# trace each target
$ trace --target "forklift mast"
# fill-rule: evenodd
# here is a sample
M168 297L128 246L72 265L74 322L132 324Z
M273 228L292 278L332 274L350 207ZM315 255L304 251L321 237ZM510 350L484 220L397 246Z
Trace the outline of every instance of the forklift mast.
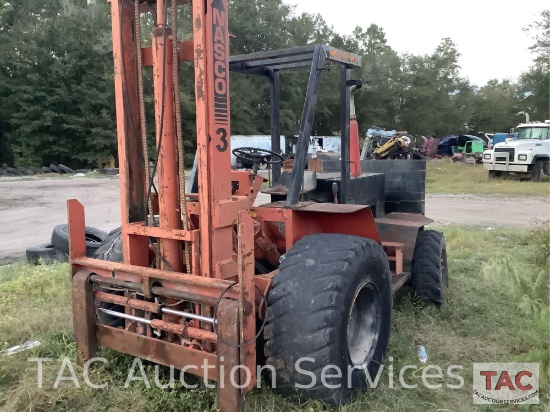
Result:
M266 299L281 256L303 237L314 233L335 233L368 238L380 245L381 240L369 205L299 203L322 72L330 65L341 65L342 139L340 203L346 203L349 178L350 88L359 84L351 79L351 70L361 65L360 57L325 45L316 45L229 57L228 0L110 0L111 7L123 253L122 262L105 261L86 256L84 207L76 199L68 200L71 276L73 299L73 324L79 360L83 362L94 357L99 345L164 365L169 365L224 384L218 385L218 407L223 411L242 410L243 395L256 383L256 340L265 322ZM279 105L280 70L310 66L310 74L301 121L296 155L285 201L257 207L253 205L265 179L251 172L231 170L229 71L269 77L270 82L273 150L279 151L280 122ZM197 171L191 191L186 192L183 144L182 124L178 70L180 63L193 64L196 114ZM155 166L150 171L143 85L143 68L152 65L154 97L155 141ZM192 40L178 40L176 11L179 6L192 8ZM154 20L149 48L142 45L141 15L149 12ZM234 367L244 365L251 374L238 373L237 386L229 384ZM270 269L258 271L254 265L259 258L270 261ZM402 269L401 255L396 255L396 270ZM274 167L274 177L279 178L280 168Z

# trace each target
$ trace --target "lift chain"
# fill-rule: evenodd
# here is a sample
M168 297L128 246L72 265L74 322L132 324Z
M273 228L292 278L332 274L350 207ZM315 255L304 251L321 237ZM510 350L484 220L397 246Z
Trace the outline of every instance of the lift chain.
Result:
M173 70L173 78L174 100L176 123L176 137L179 166L179 184L182 222L184 230L189 230L188 214L187 207L187 201L185 193L185 173L183 136L181 122L181 108L179 90L179 59L178 46L177 23L177 7L176 0L172 0L172 40L173 62L172 66ZM186 273L191 273L190 260L190 248L191 244L187 241L184 246Z
M145 183L150 184L149 162L147 142L146 127L145 108L143 88L143 68L142 61L141 38L141 29L139 5L139 1L135 0L134 3L135 37L136 36L136 50L138 82L140 128L142 144L142 148L145 166ZM148 218L149 226L154 226L154 217L153 213L152 200L150 196L148 196Z

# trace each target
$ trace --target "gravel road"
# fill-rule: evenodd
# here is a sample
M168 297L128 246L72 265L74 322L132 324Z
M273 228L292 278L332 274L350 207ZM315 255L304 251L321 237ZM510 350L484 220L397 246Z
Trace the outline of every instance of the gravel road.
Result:
M9 178L0 178L0 264L18 260L25 254L25 248L49 241L53 227L67 221L66 200L70 198L76 198L85 206L86 224L108 231L120 225L119 186L118 176L113 177L93 178L79 177L63 179L55 179L39 178L24 180ZM548 198L518 198L465 195L426 195L426 215L434 220L436 225L468 225L528 227L533 218L550 219L550 204ZM261 202L270 200L262 197Z

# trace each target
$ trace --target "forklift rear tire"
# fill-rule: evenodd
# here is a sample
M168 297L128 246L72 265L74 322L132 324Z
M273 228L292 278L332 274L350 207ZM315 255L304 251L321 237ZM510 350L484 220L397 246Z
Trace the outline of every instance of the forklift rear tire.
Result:
M446 245L444 235L440 232L432 230L424 230L418 233L412 260L411 273L411 279L410 283L413 290L413 300L416 302L424 302L441 306L445 300L446 291L448 284L448 273Z
M392 309L391 276L386 254L381 246L373 240L360 237L337 234L314 234L302 238L284 256L278 272L273 279L272 288L268 296L267 323L264 331L266 363L275 370L276 390L288 396L298 395L304 398L319 399L333 405L340 405L350 401L357 390L367 388L366 372L374 382L384 360L389 341Z

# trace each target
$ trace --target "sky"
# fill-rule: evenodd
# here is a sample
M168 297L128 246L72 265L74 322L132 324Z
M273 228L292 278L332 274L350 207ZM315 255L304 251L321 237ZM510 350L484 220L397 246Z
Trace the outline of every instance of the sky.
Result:
M356 26L360 26L365 30L372 22L383 28L390 46L399 53L432 54L442 38L449 37L455 42L460 53L459 63L461 67L460 76L469 78L472 83L481 86L491 79L504 79L517 80L521 72L526 71L531 64L534 56L528 48L534 43L529 34L521 30L538 19L541 11L550 8L550 0L497 1L493 0L465 0L451 2L447 0L379 0L375 1L361 0L282 0L288 4L296 6L295 12L299 14L303 12L314 14L318 13L338 33L350 35Z

